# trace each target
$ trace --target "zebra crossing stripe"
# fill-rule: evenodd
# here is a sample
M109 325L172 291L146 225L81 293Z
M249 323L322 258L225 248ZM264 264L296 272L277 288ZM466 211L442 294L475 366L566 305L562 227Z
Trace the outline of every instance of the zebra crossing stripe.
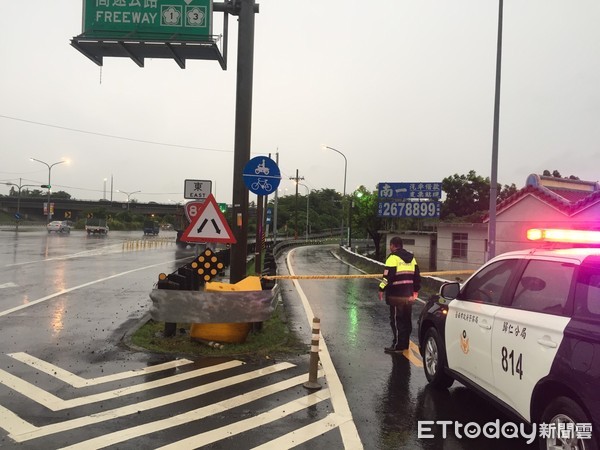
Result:
M8 387L53 411L57 411L117 398L123 396L165 386L204 375L236 367L246 363L234 360L224 363L188 372L182 373L158 380L96 394L65 400L61 399L46 391L28 382L5 371L0 369L0 383Z
M56 378L76 388L80 388L121 380L128 378L145 375L182 366L194 362L187 359L180 359L135 370L127 371L101 377L86 379L54 365L23 352L9 353L8 356Z
M286 448L287 449L295 447L314 438L318 437L335 428L341 425L344 421L348 420L334 413L330 413L325 418L307 425L299 429L293 431L273 440L253 448L252 450L278 450Z
M13 433L18 434L32 432L38 428L28 422L22 419L15 414L11 411L4 407L5 406L0 405L0 422L2 428L9 433Z
M104 411L87 416L48 425L39 428L31 425L27 428L19 423L9 423L5 421L0 422L0 426L10 433L9 437L18 442L22 442L107 421L134 414L186 400L201 395L285 370L295 366L289 363L281 363L265 368L259 369L185 390L126 406ZM247 397L252 402L252 391L235 398L233 407L243 403ZM284 386L283 381L281 385L277 384L273 385L273 392L268 392L269 386L255 392L267 392L264 396L285 389L277 386ZM213 413L223 411L224 402L220 402L221 406ZM287 381L293 385L301 383L301 381ZM306 374L297 379L306 380ZM22 422L20 418L13 414L13 418L17 419ZM0 418L4 417L1 409ZM158 431L153 429L148 432Z
M155 450L192 450L253 429L270 423L302 410L310 407L330 398L330 394L328 389L324 389L309 394L299 399L292 401L266 412L250 418L246 419L209 431L160 447Z
M221 414L229 410L273 394L292 388L301 384L306 380L306 375L304 374L263 387L210 405L171 417L96 437L61 449L62 450L86 450L91 448L98 449L121 443L125 441L202 419L215 414Z

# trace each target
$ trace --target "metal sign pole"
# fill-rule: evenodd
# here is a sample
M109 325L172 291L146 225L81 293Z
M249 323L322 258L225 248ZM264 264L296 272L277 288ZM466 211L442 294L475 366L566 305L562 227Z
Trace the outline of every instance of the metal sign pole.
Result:
M255 22L255 0L240 0L238 39L237 83L234 158L233 191L232 211L233 223L232 231L238 243L231 245L230 283L236 283L246 277L246 272L248 217L248 191L243 180L243 170L245 165L250 158L252 105L253 67L254 34Z
M263 213L263 208L264 196L260 195L257 195L256 225L255 253L255 274L260 276L262 271L262 243L263 223L262 219Z

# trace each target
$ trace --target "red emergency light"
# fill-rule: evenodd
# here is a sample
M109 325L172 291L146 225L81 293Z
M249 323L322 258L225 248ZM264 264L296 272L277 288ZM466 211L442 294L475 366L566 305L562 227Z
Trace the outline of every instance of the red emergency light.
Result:
M558 229L529 229L527 232L527 239L533 241L556 242L570 243L589 244L596 244L600 243L600 231L588 230Z

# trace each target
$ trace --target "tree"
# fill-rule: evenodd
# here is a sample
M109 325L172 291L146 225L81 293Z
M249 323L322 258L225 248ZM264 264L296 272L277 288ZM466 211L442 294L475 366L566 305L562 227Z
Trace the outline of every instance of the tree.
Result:
M47 191L38 189L21 189L21 197L47 197ZM71 199L71 195L64 191L57 191L51 193L52 199ZM9 196L13 196L15 197L19 195L18 187L11 186L9 193Z
M550 177L551 176L557 178L563 178L558 170L554 170L551 174L550 171L546 169L546 170L543 171L542 176L546 176ZM576 176L572 175L568 176L570 177L564 177L571 180L580 180L580 178Z
M341 206L342 196L333 189L312 190L309 195L309 222L311 233L319 233L335 229L339 229L342 215ZM296 211L296 195L288 195L278 198L277 221L279 235L285 234L301 236L304 234L306 223L306 194L303 195L299 192L297 205L298 211ZM274 199L269 199L269 207L274 207ZM298 219L298 228L296 231L296 212Z
M473 169L466 175L461 175L455 174L442 180L442 189L446 194L446 199L443 203L441 209L441 219L456 217L470 216L477 213L487 211L489 207L489 187L490 183L489 178L479 177Z
M380 245L383 235L379 232L384 229L384 219L378 216L378 191L372 192L362 185L354 192L353 199L354 206L352 210L352 230L355 231L359 230L366 231L373 241L375 249L375 259L380 261L381 257L380 252L381 252Z
M446 199L442 204L440 218L443 220L450 220L458 218L471 221L479 219L489 212L490 179L477 175L475 171L471 170L467 175L461 175L455 174L442 180L442 189L446 194ZM514 183L510 186L506 185L502 188L500 184L497 185L497 203L504 200L518 191Z

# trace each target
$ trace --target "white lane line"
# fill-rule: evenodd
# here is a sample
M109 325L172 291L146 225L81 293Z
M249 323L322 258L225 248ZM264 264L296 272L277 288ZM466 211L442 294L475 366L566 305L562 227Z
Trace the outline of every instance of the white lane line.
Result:
M236 367L246 364L240 361L232 361L188 372L182 373L158 380L139 384L105 392L66 400L61 399L46 391L3 370L0 370L0 383L14 390L53 411L58 411L66 409L99 402L168 385L212 373Z
M324 369L325 374L331 394L331 401L336 414L345 419L340 427L340 431L345 448L358 450L363 448L363 445L352 417L352 415L343 387L329 353L324 339L321 334L319 345L320 349L319 358ZM308 300L301 287L297 279L291 280L296 288L301 299L307 317L308 327L312 326L312 321L314 314ZM291 258L296 249L292 249L288 254L286 261L290 274L295 276L291 263Z
M0 285L0 289L8 288L17 287L17 286L18 285L13 282L9 282L1 284Z
M202 419L215 414L221 414L229 410L262 398L271 395L275 394L294 387L306 381L306 375L301 375L290 379L279 382L203 407L180 414L175 416L104 435L72 445L65 448L72 449L98 449L113 445L129 440L191 422Z
M252 450L271 450L290 449L322 435L327 432L335 428L340 426L345 419L334 413L330 413L324 418L316 422L312 423L266 443L253 448Z
M0 312L0 317L7 315L12 313L35 305L57 297L64 294L102 282L136 272L176 262L187 260L190 258L181 258L147 266L134 269L116 274L76 286L71 288L65 289L50 295L41 298L16 307Z
M23 352L8 353L7 355L38 370L54 377L76 388L80 388L88 386L97 385L110 382L153 373L174 368L193 363L193 361L185 359L180 359L139 369L122 372L95 378L85 379L73 373Z
M185 390L111 410L104 411L87 416L52 424L37 428L32 426L32 429L9 434L9 437L18 442L22 442L107 421L180 402L201 395L285 370L296 366L286 363L282 363L256 370ZM231 408L253 400L263 395L269 395L294 386L306 380L306 374L292 379L271 385L253 392L249 392L219 403L216 412L209 413L223 412L223 405L232 404ZM127 429L99 437L98 439L115 435L115 439L127 440L132 437L118 438L116 433L127 433ZM157 430L153 428L145 432L140 432L140 436ZM0 427L5 428L5 423L0 422ZM13 428L17 429L19 424L15 424Z
M330 394L328 389L324 389L307 395L304 397L285 404L259 415L230 424L226 426L209 431L181 440L159 448L156 450L175 450L196 449L270 423L302 410L315 405L329 398Z
M58 261L82 257L103 255L106 254L116 253L122 249L122 244L111 244L111 245L96 249L87 250L71 254L64 255L55 257L47 258L36 260L25 261L17 263L8 264L4 267L10 267L21 266L25 265Z

